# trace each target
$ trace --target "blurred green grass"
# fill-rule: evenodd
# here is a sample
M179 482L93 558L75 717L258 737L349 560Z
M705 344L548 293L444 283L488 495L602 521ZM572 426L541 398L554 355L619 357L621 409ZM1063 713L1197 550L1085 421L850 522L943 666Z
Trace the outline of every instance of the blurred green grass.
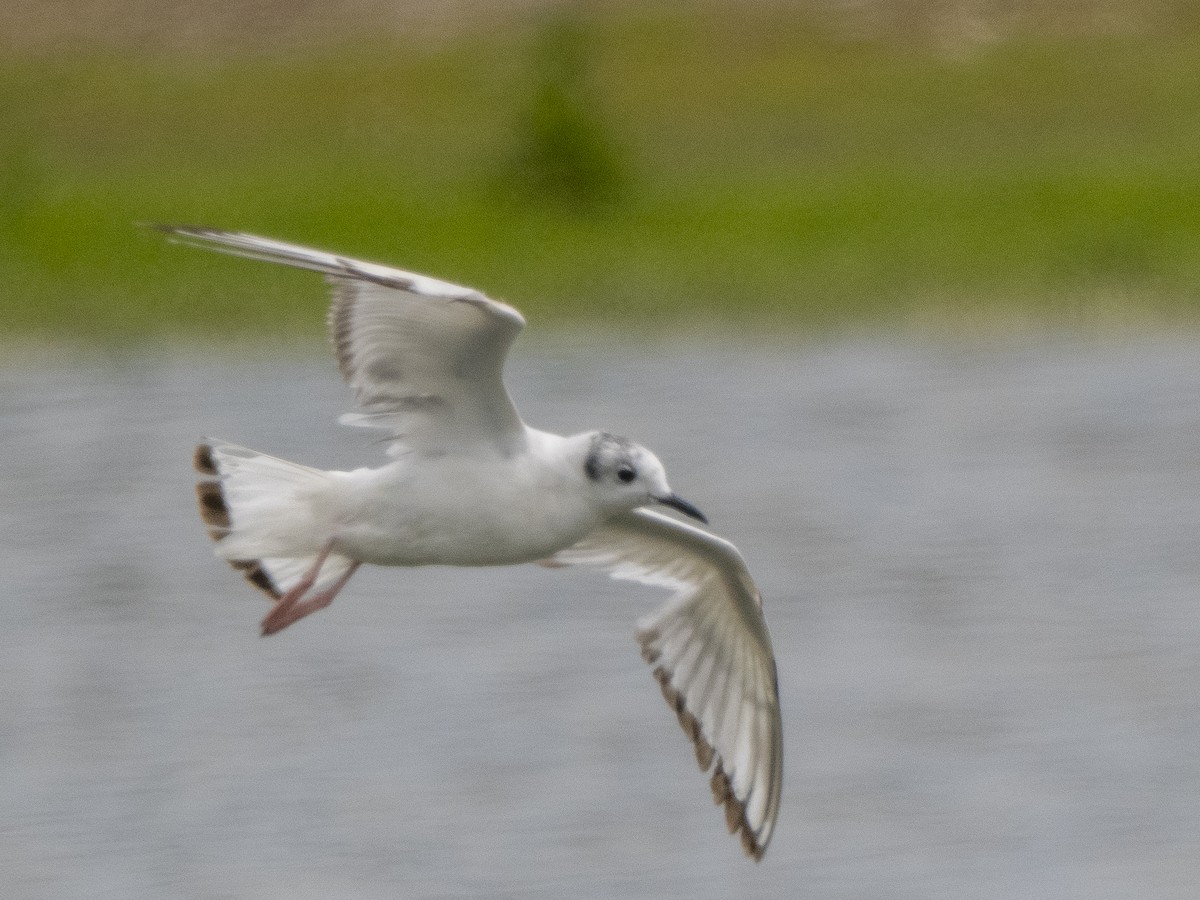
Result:
M510 25L430 43L394 41L296 54L213 57L101 54L0 60L0 264L9 337L136 342L158 337L248 334L267 341L318 333L322 288L310 277L170 246L134 222L186 222L249 230L371 258L473 285L515 302L531 319L655 327L683 322L701 329L735 322L751 330L802 330L915 323L934 328L1034 322L1060 325L1195 324L1200 317L1200 48L1193 35L1021 36L952 53L904 42L837 39L793 15L625 11L578 21ZM571 172L597 189L572 189Z

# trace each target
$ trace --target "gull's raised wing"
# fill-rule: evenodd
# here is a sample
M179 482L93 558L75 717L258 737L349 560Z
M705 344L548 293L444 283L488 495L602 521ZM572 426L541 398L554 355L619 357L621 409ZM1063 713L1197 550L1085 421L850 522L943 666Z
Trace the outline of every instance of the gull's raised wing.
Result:
M639 509L616 518L549 560L554 564L599 566L615 577L672 589L673 595L660 609L639 622L638 639L668 702L694 745L699 766L710 775L714 801L724 806L729 832L737 832L748 855L760 860L770 840L780 805L782 777L782 733L775 661L759 595L740 554L730 542L653 510Z
M520 312L475 290L405 271L243 233L188 226L157 226L182 241L236 255L324 273L334 289L328 318L340 370L352 389L362 413L343 416L344 423L386 428L403 447L428 452L472 446L491 447L508 454L521 448L525 430L501 377L506 353L525 324Z

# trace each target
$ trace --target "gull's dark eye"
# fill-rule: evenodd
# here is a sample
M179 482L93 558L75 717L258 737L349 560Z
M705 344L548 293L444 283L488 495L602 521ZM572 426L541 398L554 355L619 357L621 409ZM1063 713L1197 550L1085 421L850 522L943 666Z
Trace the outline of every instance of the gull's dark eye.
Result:
M623 483L631 483L637 476L635 470L629 467L623 467L618 470L617 475L618 479Z

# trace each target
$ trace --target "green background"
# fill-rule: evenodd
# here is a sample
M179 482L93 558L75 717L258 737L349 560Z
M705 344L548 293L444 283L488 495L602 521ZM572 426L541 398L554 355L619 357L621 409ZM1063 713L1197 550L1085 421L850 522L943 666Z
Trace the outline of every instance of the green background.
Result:
M984 40L941 41L892 30L857 36L793 10L682 6L653 10L619 7L513 16L489 27L454 30L437 39L383 33L311 46L231 52L95 48L6 54L0 61L0 281L9 337L129 344L170 336L267 335L283 339L320 333L319 280L170 245L138 221L207 224L305 242L473 285L515 304L533 321L655 328L683 323L700 330L738 324L751 333L878 327L960 330L1051 326L1090 329L1195 325L1200 309L1200 30L1184 21L1153 29L1013 28Z

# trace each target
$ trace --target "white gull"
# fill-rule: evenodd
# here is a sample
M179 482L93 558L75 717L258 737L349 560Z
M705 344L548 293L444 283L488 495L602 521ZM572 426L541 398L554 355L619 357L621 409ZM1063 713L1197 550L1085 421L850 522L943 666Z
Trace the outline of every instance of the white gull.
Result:
M360 564L488 566L535 562L550 566L590 565L613 576L666 588L673 593L661 608L638 623L637 639L704 772L710 773L713 795L749 856L761 860L774 830L782 790L782 736L775 661L758 591L738 550L729 541L648 507L658 503L706 523L700 511L672 491L656 455L631 441L598 430L564 438L523 424L501 379L506 353L525 324L520 312L471 289L404 271L247 234L184 226L157 226L178 240L246 257L322 272L334 289L329 321L338 362L361 410L341 420L389 432L391 463L347 472L318 470L221 441L207 440L195 450L200 508L220 555L276 601L261 625L264 636L329 605Z

